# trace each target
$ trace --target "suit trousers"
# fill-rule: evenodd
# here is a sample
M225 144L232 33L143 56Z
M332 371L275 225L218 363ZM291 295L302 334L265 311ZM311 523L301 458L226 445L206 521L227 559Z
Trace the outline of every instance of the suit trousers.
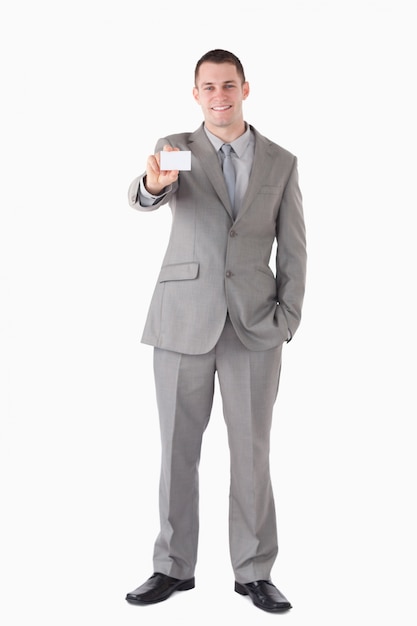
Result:
M209 422L213 402L216 371L218 379L227 430L230 458L229 535L231 562L237 582L243 583L270 578L271 569L278 552L275 508L269 468L270 436L273 408L277 394L280 374L282 345L266 351L250 351L239 340L228 317L224 329L214 349L204 355L190 355L154 348L154 367L157 401L160 420L162 455L159 498L161 528L154 547L154 570L179 579L190 579L194 574L197 558L199 523L199 465L203 434Z

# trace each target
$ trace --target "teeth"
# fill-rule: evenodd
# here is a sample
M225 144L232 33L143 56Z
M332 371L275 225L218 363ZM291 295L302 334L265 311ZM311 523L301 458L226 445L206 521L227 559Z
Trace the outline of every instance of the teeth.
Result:
M213 107L213 110L225 110L229 108L229 104L228 106L217 107Z

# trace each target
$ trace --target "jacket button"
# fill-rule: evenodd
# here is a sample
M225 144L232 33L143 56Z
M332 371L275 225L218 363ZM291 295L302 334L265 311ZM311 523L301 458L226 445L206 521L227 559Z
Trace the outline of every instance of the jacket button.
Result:
M231 271L227 270L229 271L226 271L226 274L225 274L227 278L229 278L233 275Z
M231 230L229 234L230 234L230 237L235 237L237 234L235 230Z

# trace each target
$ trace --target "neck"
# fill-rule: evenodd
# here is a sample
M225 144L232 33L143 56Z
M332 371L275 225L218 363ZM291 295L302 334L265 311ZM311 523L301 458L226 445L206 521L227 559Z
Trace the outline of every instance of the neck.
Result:
M220 139L225 143L230 143L242 135L246 132L246 123L242 120L238 125L221 127L219 126L214 126L206 122L206 128L214 135Z

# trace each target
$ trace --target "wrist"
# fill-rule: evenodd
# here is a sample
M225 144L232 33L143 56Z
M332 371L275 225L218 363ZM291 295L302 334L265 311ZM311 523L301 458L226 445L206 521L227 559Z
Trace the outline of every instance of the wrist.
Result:
M143 180L144 188L145 186L146 191L152 195L156 196L160 195L164 187L156 186L148 184L147 180L147 176L145 176Z

